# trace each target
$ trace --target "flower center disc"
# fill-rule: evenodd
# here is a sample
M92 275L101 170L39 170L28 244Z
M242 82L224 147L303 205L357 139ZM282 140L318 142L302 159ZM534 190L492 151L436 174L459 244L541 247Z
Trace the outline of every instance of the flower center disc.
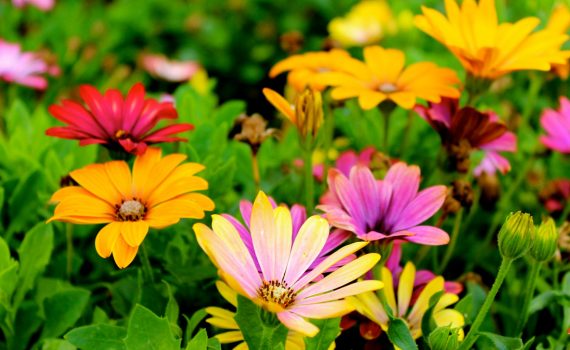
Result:
M119 206L117 206L117 216L118 220L123 221L136 221L141 220L146 212L146 208L142 203L137 200L129 200L121 202L123 203Z
M258 290L258 296L267 302L277 304L284 308L285 308L293 303L295 299L296 293L294 290L288 287L286 282L282 282L273 280L268 282L264 281L262 286Z
M379 85L379 90L384 93L392 93L398 90L397 86L392 83L383 83Z

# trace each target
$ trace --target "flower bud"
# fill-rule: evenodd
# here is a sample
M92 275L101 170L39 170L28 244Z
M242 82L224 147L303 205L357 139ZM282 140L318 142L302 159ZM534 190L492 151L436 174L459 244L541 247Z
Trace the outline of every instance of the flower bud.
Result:
M534 236L534 241L532 246L530 250L530 254L533 258L539 262L543 262L549 260L554 254L556 250L557 246L558 235L557 231L556 226L553 219L550 217L543 221L536 232Z
M449 326L445 326L443 327L439 327L430 333L429 338L429 343L431 350L454 350L458 348L460 342L459 337L459 332L460 328L452 328Z
M504 257L514 259L518 258L526 254L531 247L535 229L532 217L530 214L519 212L509 214L498 235L498 241L500 253Z
M323 121L323 110L321 93L317 91L307 88L297 97L295 109L296 117L296 126L303 137L309 134L316 135Z

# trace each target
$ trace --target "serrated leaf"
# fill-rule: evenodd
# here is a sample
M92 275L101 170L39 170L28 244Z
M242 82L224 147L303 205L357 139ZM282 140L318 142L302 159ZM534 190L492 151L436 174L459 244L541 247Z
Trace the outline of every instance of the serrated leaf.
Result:
M73 329L64 336L65 339L82 350L127 350L123 340L127 332L125 328L106 324L99 324L80 327Z
M312 320L310 321L319 328L319 332L313 337L304 337L305 347L306 350L328 350L331 344L335 341L336 337L340 334L341 330L340 325L340 318L332 318L334 319Z
M411 350L414 349L418 349L417 345L414 340L406 323L402 319L396 318L391 318L388 323L388 330L387 334L390 341L393 345L397 346L401 349Z
M250 300L238 294L238 305L235 319L242 332L245 341L250 349L273 349L280 344L284 344L288 332L287 328L277 320L270 323L261 319L261 313L267 311L262 311L261 308ZM276 316L273 314L265 315L270 318Z
M159 317L143 306L137 304L134 309L129 321L126 338L124 340L127 350L134 350L145 349L152 350L180 350L180 339L176 339L172 333L169 321L165 318Z
M186 348L186 350L207 350L208 344L208 337L207 333L205 329L201 329L189 342Z
M187 321L187 325L185 333L185 337L187 344L189 341L189 339L191 339L193 335L194 331L198 325L208 314L205 310L206 309L200 309L193 314L189 320L184 314L184 316Z
M61 335L75 324L81 316L88 302L90 294L88 290L77 288L56 293L44 300L44 309L46 318L41 338L43 339L53 337L57 337Z
M491 342L493 349L498 350L518 350L523 349L524 346L522 340L519 338L505 337L497 334L486 332L479 332L478 335L480 336L479 341L485 339Z

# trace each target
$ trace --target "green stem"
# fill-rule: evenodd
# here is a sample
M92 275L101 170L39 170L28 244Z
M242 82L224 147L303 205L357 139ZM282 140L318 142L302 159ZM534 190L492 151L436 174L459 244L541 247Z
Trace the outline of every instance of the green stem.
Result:
M324 156L323 177L323 183L326 187L326 180L328 175L328 171L331 165L331 161L329 158L329 154L332 144L334 137L334 113L331 108L329 103L327 103L328 108L327 109L327 114L325 118L325 130L324 141L323 145L325 157Z
M469 350L476 341L478 337L477 333L489 310L494 301L497 294L510 268L513 261L511 258L503 257L498 274L493 285L476 317L467 335L457 350Z
M400 147L399 153L400 157L403 157L407 148L412 127L414 119L414 112L410 109L407 114L407 121L405 127L402 141Z
M257 153L252 151L252 169L253 177L256 189L256 193L260 191L261 189L261 185L260 187L261 182L259 168Z
M457 242L460 229L464 212L464 208L461 208L457 214L455 218L453 230L450 239L449 245L448 245L443 259L440 265L438 270L438 274L440 274L444 271L448 264L452 256Z
M70 279L73 271L73 256L74 252L73 243L73 225L69 223L66 223L66 245L67 261L66 268L67 278Z
M522 113L522 117L523 125L530 127L529 119L532 113L536 103L536 100L540 91L542 84L542 80L541 75L534 73L536 72L531 72L530 77L529 87L528 91L526 95L526 101L525 106Z
M143 265L143 272L144 272L146 276L146 280L151 283L155 282L154 281L154 277L148 254L146 248L145 244L141 244L141 254L139 254L141 260Z
M309 216L314 210L314 185L313 172L312 153L312 149L309 135L305 144L304 151L304 180L305 202L306 209Z
M384 120L384 130L383 147L384 153L385 151L388 156L389 152L389 134L390 118L390 114L388 113L380 112L383 114Z
M523 328L526 323L528 319L528 309L535 290L536 282L542 263L532 260L530 273L527 279L527 284L523 301L522 307L522 311L519 317L515 335L521 335Z

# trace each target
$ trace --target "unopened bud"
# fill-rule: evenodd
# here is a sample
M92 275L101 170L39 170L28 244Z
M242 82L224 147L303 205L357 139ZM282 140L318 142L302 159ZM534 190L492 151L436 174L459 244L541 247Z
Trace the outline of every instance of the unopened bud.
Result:
M459 336L459 332L460 328L452 328L449 326L445 326L443 327L439 327L430 333L429 338L429 345L432 350L453 350L457 349L460 343Z
M295 109L296 117L296 125L302 136L305 136L309 134L316 135L323 122L323 110L321 93L312 89L307 88L297 97Z
M498 235L498 242L501 255L508 258L515 259L520 257L527 253L531 247L535 228L533 222L532 215L518 211L509 215L502 226Z
M543 262L548 260L553 257L557 247L558 233L553 219L550 217L543 221L536 232L534 236L534 241L532 246L530 250L530 254L533 258L539 262Z

